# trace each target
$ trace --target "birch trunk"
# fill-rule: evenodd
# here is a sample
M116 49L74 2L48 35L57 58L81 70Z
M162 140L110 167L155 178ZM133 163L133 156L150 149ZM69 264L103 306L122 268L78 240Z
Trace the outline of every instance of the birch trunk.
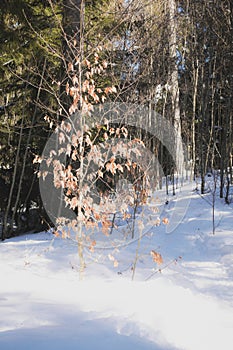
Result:
M175 148L176 170L178 174L182 175L183 162L184 162L182 149L181 128L180 105L179 81L178 76L178 68L176 63L177 59L177 15L176 0L168 0L169 27L169 46L170 64L169 68L170 72L171 99L172 103L172 114L174 122L175 138L176 138L175 143Z

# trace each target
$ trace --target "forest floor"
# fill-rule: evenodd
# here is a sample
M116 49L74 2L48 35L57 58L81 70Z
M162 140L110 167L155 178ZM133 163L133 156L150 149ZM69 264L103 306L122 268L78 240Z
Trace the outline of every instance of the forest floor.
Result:
M213 194L210 192L202 196L194 189L196 184L188 184L179 190L177 195L166 198L167 202L161 209L163 217L168 219L171 224L154 226L145 234L139 246L136 239L130 244L124 244L117 250L107 252L96 247L94 253L87 251L87 265L82 282L79 277L77 246L72 240L56 237L49 232L30 234L6 240L0 243L0 350L39 350L43 349L56 350L90 349L133 350L232 350L233 342L233 203L226 205L222 199L216 199L215 208L215 234L213 234L212 211ZM152 260L151 249L162 255L163 263L158 265ZM138 247L138 256L134 279L132 282L132 269Z

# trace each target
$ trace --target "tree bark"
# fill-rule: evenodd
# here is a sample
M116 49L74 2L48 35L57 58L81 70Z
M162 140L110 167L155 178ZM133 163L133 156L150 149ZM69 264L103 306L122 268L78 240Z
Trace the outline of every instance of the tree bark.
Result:
M172 114L174 122L174 127L176 135L175 146L176 147L175 151L175 155L177 171L181 175L184 159L183 161L182 144L181 133L180 100L179 82L178 75L178 69L176 61L177 61L177 9L175 0L168 0L169 29L169 50L170 60L169 64L170 78L171 92L172 110Z

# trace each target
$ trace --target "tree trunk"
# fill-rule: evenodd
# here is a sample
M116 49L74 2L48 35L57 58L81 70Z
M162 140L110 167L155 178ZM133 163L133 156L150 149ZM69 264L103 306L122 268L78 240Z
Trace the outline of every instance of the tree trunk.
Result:
M193 102L192 124L192 148L192 161L191 178L193 179L195 178L196 160L196 139L195 135L196 129L196 110L197 96L197 92L199 73L199 69L198 65L199 65L198 59L197 57L196 63L197 67L194 70L193 76L194 80Z
M178 68L176 63L177 59L177 9L175 0L168 0L169 27L169 48L170 62L169 66L170 78L171 92L172 110L172 114L174 122L174 127L176 135L175 145L176 149L175 148L176 169L177 173L182 174L183 162L184 162L183 157L182 147L181 130L180 103L179 83L178 74Z
M66 63L66 69L67 77L70 78L69 65L74 63L74 61L78 63L75 73L78 79L79 88L82 86L82 68L81 64L84 57L83 49L84 51L84 22L85 4L85 0L64 0L63 3L64 12L63 21L63 25L65 38L63 45L63 52ZM78 221L77 234L76 238L78 243L78 253L80 264L80 279L82 279L85 266L83 251L83 235L82 228L83 224L82 220L83 196L84 159L84 153L83 140L85 121L84 113L82 111L82 96L80 96L80 102L79 108L80 112L79 121L79 127L81 134L79 141L79 155L80 159L79 178L79 195L77 211L78 213ZM80 95L83 92L80 90Z

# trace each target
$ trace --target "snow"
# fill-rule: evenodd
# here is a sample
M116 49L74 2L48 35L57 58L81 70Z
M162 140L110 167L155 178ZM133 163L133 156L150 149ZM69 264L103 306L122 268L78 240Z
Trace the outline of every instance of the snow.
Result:
M212 193L207 193L203 198L194 190L195 184L188 184L179 190L177 196L169 198L169 204L161 206L161 217L169 218L169 225L153 226L143 238L139 248L138 240L106 253L97 246L96 253L87 252L87 266L82 282L79 278L79 264L76 244L70 240L57 239L50 233L29 234L0 242L0 349L7 350L68 349L88 349L181 350L231 350L233 342L233 204L225 205L224 200L216 199L216 223L215 236L212 232ZM149 254L152 248L163 256L163 264L157 267ZM135 276L132 282L132 266L138 246L139 252ZM113 254L119 264L116 268L108 257L109 253Z

